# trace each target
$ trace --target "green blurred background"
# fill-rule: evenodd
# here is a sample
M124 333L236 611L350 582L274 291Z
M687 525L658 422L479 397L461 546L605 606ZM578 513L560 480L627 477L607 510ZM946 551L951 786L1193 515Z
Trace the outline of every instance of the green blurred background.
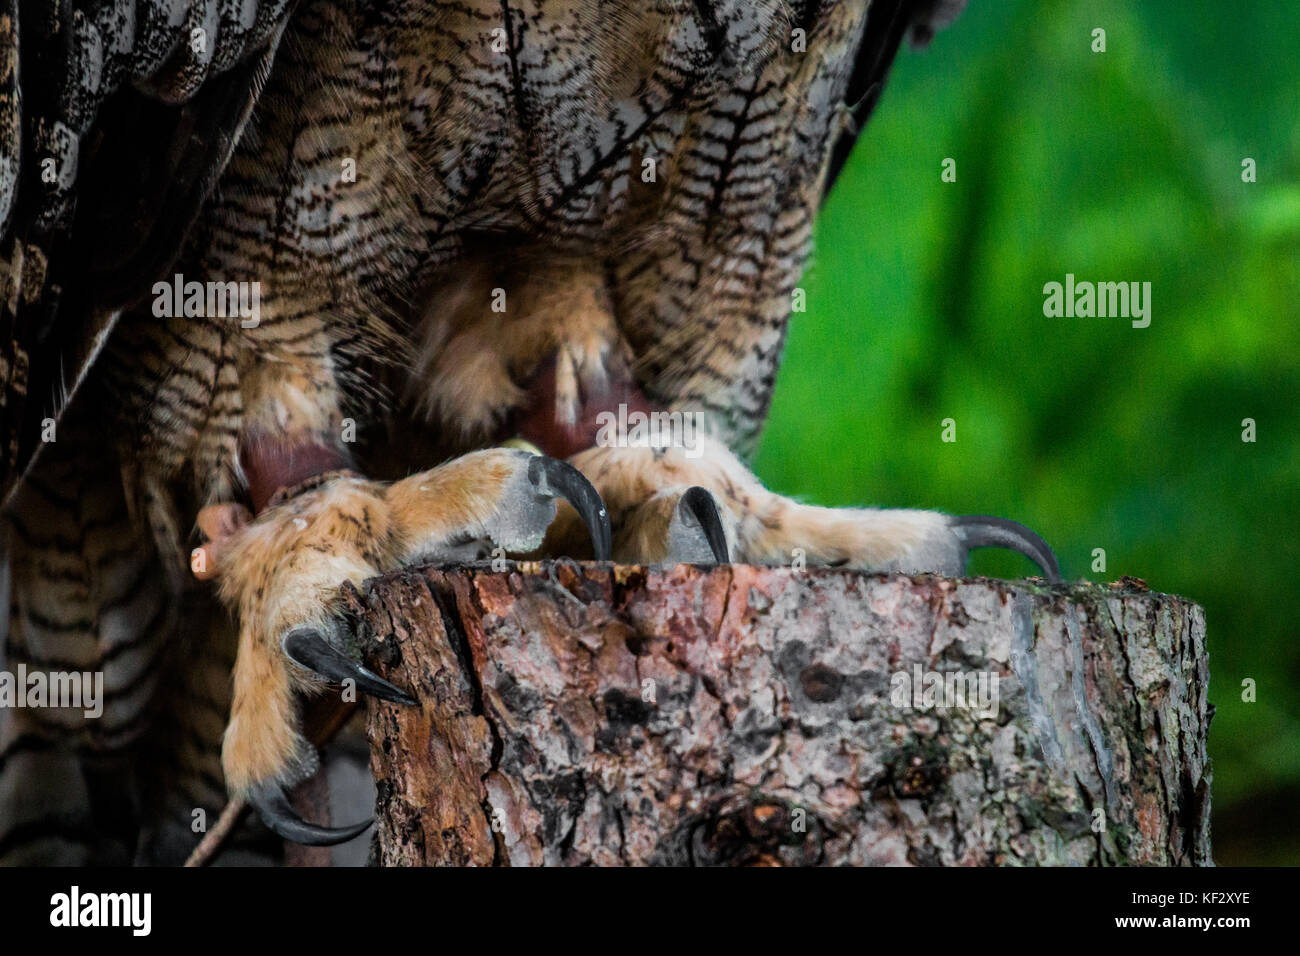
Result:
M913 506L1014 517L1039 531L1056 549L1067 577L1107 581L1129 574L1202 603L1208 619L1211 673L1214 845L1217 863L1300 864L1300 644L1295 606L1300 546L1300 9L1295 2L977 0L924 51L900 51L888 89L820 216L813 262L804 281L809 311L794 317L772 411L756 463L760 476L776 490L819 504ZM1152 282L1151 326L1136 330L1124 318L1045 318L1042 287L1069 272L1079 280ZM1017 555L983 550L970 571L1014 578L1035 570ZM956 159L956 183L940 181L943 158ZM957 442L939 440L944 418L956 419ZM1106 53L1091 52L1095 27L1106 29ZM1241 181L1246 156L1257 162L1256 183ZM1092 572L1093 548L1105 548L1106 571ZM1246 677L1257 682L1256 703L1241 700ZM1256 443L1241 440L1246 417L1256 421Z

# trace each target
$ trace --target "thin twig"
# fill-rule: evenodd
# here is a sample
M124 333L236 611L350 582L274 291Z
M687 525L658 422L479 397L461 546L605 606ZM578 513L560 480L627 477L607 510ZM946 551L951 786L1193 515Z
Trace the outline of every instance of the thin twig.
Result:
M216 822L196 847L184 864L185 867L202 867L210 863L226 839L233 830L248 807L247 802L242 798L235 798L224 807Z

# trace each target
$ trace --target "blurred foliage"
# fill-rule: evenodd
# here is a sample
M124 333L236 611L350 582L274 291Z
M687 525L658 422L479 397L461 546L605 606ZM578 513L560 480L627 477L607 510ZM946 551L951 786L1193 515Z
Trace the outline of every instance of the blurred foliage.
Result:
M901 51L890 85L820 217L813 263L805 279L808 312L794 317L770 419L755 465L772 488L816 503L928 507L1015 517L1054 544L1067 576L1106 581L1130 574L1204 605L1209 627L1216 856L1220 862L1300 863L1300 644L1294 602L1300 551L1300 6L1267 2L972 0L969 9L924 52ZM1068 273L1080 280L1152 282L1151 326L1136 330L1124 318L1045 318L1042 287ZM1019 555L977 552L970 571L1012 577L1034 571ZM956 419L957 442L940 442L941 420ZM939 179L944 157L956 159L956 183ZM1095 27L1106 29L1106 53L1091 52ZM1256 183L1241 181L1246 156L1257 161ZM1257 681L1257 702L1241 701L1246 677ZM1256 443L1241 440L1246 417L1258 423ZM1094 548L1105 548L1105 573L1092 573ZM1251 814L1256 800L1291 812Z

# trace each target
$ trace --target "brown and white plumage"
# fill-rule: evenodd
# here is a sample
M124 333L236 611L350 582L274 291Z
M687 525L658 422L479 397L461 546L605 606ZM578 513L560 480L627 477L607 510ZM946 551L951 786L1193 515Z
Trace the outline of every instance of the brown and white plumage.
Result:
M809 509L765 492L736 456L751 451L769 404L794 290L808 255L814 214L907 31L925 34L953 4L899 0L345 0L56 3L8 1L0 16L0 203L9 271L0 338L11 606L6 659L104 669L111 716L54 727L42 714L0 720L0 859L175 859L191 812L267 779L297 780L303 742L293 738L292 690L314 686L280 659L282 627L326 618L325 588L413 557L457 553L428 499L343 480L303 501L337 501L320 520L329 560L314 565L274 507L230 537L222 587L237 623L217 611L210 586L188 580L186 562L199 509L259 495L255 470L284 468L285 449L326 448L373 479L396 478L528 430L545 380L544 418L576 435L583 408L604 393L704 415L712 451L703 463L597 448L572 459L610 501L623 558L659 561L679 488L702 484L717 498L728 541L740 560L782 560L800 545L816 560L949 571L956 541L939 515ZM153 283L178 271L191 279L261 283L260 321L252 329L227 316L155 317L149 303ZM439 518L477 528L475 540L498 541L524 461L510 458L510 473L474 473L485 497ZM217 758L237 640L239 660L224 772ZM39 181L40 159L57 145L59 178L51 189ZM366 533L353 541L336 521L365 515ZM310 582L299 605L275 601L297 581ZM41 420L57 419L57 443L39 442ZM45 782L68 796L42 808ZM571 537L567 508L551 539Z

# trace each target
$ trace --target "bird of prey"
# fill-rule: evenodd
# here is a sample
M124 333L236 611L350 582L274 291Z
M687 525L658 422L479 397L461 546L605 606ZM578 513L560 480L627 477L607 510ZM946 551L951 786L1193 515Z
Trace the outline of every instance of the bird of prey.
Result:
M6 671L102 675L101 713L41 706L0 710L0 860L8 862L177 862L194 844L195 817L238 797L284 840L328 845L360 831L304 821L286 795L319 766L303 724L303 702L339 681L391 701L409 700L358 663L339 588L407 564L537 555L653 564L682 561L788 563L799 548L810 564L961 574L970 547L995 544L1027 552L1054 578L1058 566L1042 539L1010 521L919 510L817 508L769 492L745 465L766 414L816 211L879 95L900 43L926 41L962 4L934 0L0 0L0 479L7 602ZM690 441L640 440L608 425L610 417L688 427Z

